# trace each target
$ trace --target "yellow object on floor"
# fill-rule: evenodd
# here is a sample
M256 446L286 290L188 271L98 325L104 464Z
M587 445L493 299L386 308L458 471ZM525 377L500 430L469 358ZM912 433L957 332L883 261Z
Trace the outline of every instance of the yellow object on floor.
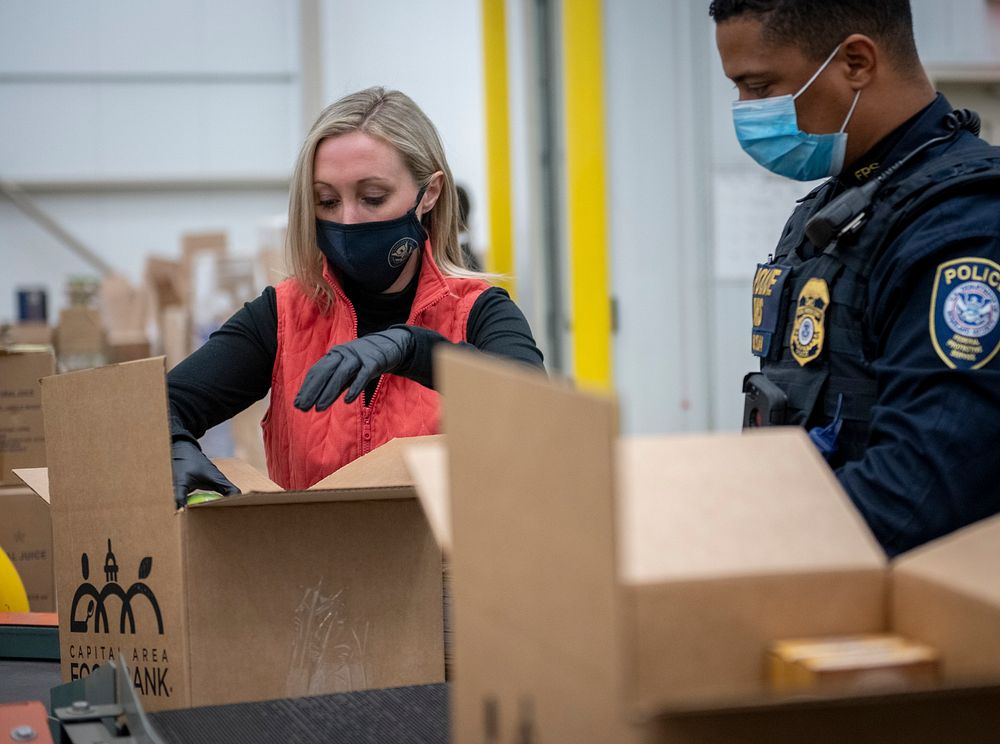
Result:
M16 569L4 550L0 547L0 612L29 612L29 605L27 595L20 577Z

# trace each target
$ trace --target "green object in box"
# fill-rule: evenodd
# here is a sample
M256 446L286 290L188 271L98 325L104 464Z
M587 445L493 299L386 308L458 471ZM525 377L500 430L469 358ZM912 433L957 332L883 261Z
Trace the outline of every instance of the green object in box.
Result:
M217 500L224 498L222 494L216 492L200 490L195 490L190 493L187 498L186 503L187 506L192 506Z

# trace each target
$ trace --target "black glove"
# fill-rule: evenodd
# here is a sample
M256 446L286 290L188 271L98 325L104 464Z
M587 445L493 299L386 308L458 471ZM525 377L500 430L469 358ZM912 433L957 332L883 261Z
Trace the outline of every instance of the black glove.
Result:
M224 476L212 462L208 459L197 445L188 440L177 440L172 443L172 464L175 502L178 509L185 507L187 498L190 492L197 489L219 492L225 496L239 495L241 491Z
M351 403L362 393L369 381L404 366L413 356L415 344L413 334L406 326L393 326L384 331L367 335L355 340L335 346L310 368L294 401L295 408L307 411L315 406L317 411L323 411L330 407L346 388L345 403Z

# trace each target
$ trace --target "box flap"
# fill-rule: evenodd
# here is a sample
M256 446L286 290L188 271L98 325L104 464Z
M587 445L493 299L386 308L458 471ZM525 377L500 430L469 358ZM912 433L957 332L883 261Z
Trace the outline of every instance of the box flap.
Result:
M413 478L417 495L439 547L446 553L450 553L452 543L448 480L447 475L447 447L443 436L417 438L404 450L404 458Z
M460 741L482 740L484 710L494 709L498 731L523 731L523 717L558 723L547 733L549 741L624 741L617 688L619 679L619 592L616 582L613 448L617 430L617 408L611 397L582 393L529 368L460 349L444 348L436 352L436 377L441 387L447 437L453 544L451 559L456 645L452 705L453 736Z
M50 503L49 490L48 468L20 468L13 471L15 475L40 497L47 503Z
M87 653L96 648L112 649L133 661L133 668L169 681L157 695L147 695L142 703L152 709L190 706L188 691L187 603L182 552L183 520L177 518L174 504L164 361L163 357L51 376L41 381L50 495L63 679L88 672L82 667L105 661Z
M227 478L245 494L252 493L267 493L280 492L284 490L248 463L237 458L220 458L212 461Z
M419 438L395 438L339 469L314 485L308 490L333 490L367 488L412 488L413 480L404 460L403 453L408 445Z
M622 519L622 579L629 583L641 583L791 572L877 568L886 565L883 553L861 517L803 430L795 426L743 434L708 434L636 438L620 441L618 450Z
M55 360L51 349L47 347L0 347L0 485L20 484L11 471L16 468L33 468L46 466L40 379L55 373Z
M996 571L1000 561L1000 515L978 522L897 557L893 562L893 575L904 573L933 581L1000 607L1000 574Z
M945 680L950 683L995 682L1000 678L1000 585L996 567L1000 561L1000 515L972 525L898 557L892 567L891 620L895 631L930 644L940 652Z
M284 503L314 503L340 501L363 501L414 498L413 480L404 460L403 453L410 444L434 437L396 438L340 469L306 490L284 491L248 465L237 460L222 460L220 468L228 477L229 469L250 488L241 495L197 505L191 509L229 508Z

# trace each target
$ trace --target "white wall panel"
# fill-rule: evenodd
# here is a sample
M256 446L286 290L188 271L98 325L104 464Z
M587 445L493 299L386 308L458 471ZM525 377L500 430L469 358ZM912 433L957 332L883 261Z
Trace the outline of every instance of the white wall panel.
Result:
M986 0L911 0L918 50L925 65L967 65L1000 64L1000 8L995 6L991 12Z
M71 70L92 70L100 68L98 39L100 18L91 2L60 2L56 0L8 0L0 4L0 70L5 73L20 72L47 72Z
M297 31L294 26L295 3L266 0L91 0L80 2L61 0L6 0L0 4L0 71L7 73L127 73L144 72L171 73L294 72Z
M659 0L605 3L607 153L613 290L618 303L619 327L615 337L615 381L622 400L623 431L640 433L707 429L711 418L707 382L712 347L705 341L711 326L711 192L708 172L711 161L708 102L704 96L711 50L703 43L707 21L703 9L686 3L664 3Z
M473 236L478 246L485 244L488 227L486 210L485 135L480 14L478 0L424 0L418 3L372 3L353 0L324 0L321 6L324 96L326 105L351 92L374 85L398 89L410 96L424 111L439 130L455 179L470 189L474 205Z
M97 132L100 119L100 102L96 87L91 85L65 84L46 85L43 90L32 84L0 84L0 168L0 177L13 180L21 179L50 178L56 173L92 173L100 156Z
M287 210L287 193L279 182L289 174L302 135L300 113L299 3L274 0L86 0L4 0L0 8L0 178L47 187L29 192L39 205L113 267L139 281L147 254L178 255L181 233L207 229L227 230L234 252L256 250L258 225ZM66 277L95 272L0 197L0 321L12 318L15 287L40 283L49 285L51 310L58 311ZM223 191L219 182L264 179L245 189ZM93 193L81 193L79 184L93 184ZM213 181L202 189L196 185L201 178ZM181 189L168 184L180 180L189 184ZM128 192L121 184L142 183Z
M247 84L232 85L164 84L0 84L0 149L0 175L8 179L29 181L61 179L72 180L133 179L257 176L284 177L290 172L295 151L292 134L298 99L295 87L285 84Z
M506 5L509 98L513 227L512 235L515 245L515 262L517 301L533 330L536 341L545 352L546 295L544 286L543 217L540 210L542 186L539 171L541 131L537 97L539 73L534 7L535 0L507 0ZM487 212L485 199L481 198L475 216L477 235ZM551 354L547 356L551 370Z

